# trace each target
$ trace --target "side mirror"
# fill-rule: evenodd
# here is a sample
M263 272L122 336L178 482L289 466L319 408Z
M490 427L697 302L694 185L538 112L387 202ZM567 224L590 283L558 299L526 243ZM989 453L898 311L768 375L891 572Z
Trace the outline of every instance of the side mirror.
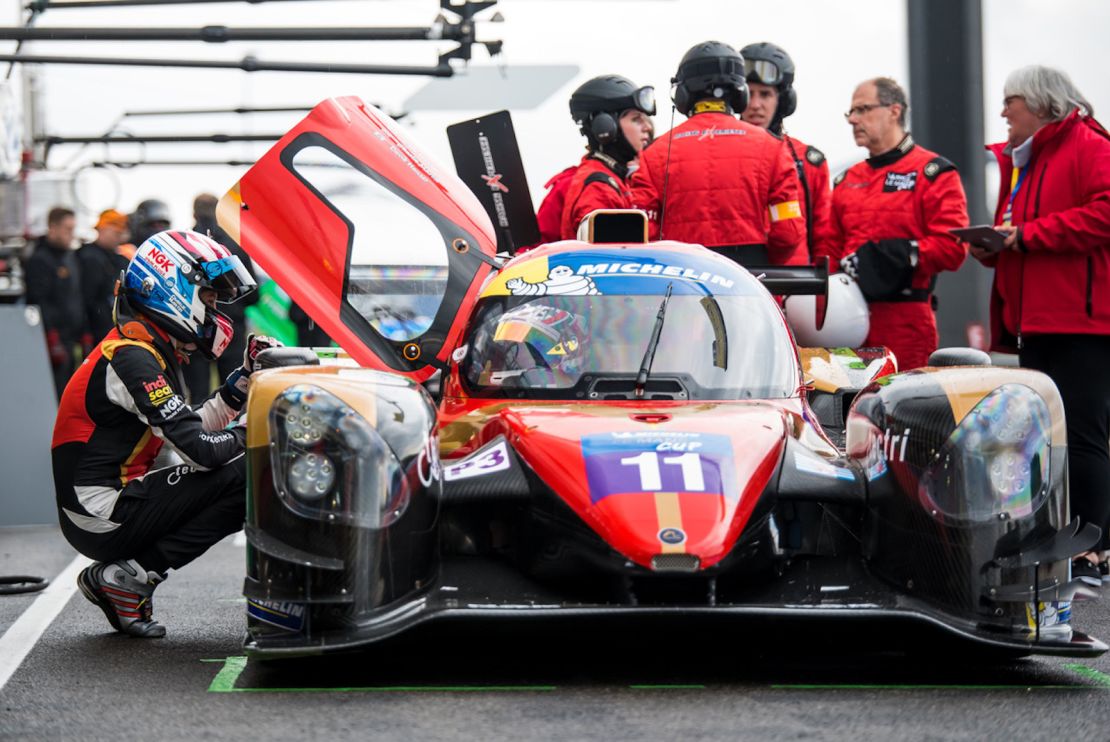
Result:
M956 366L992 366L990 355L980 350L963 347L940 348L931 354L926 365L935 367Z
M263 350L257 357L260 370L282 367L312 365L321 365L317 354L310 349L301 347L276 347Z

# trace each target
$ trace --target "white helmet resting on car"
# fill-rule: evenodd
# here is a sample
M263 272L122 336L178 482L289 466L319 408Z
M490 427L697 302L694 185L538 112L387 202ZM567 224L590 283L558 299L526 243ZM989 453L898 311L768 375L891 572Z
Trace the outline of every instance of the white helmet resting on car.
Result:
M785 303L785 315L795 335L798 346L806 347L861 347L869 333L869 312L868 305L855 280L844 274L829 275L827 307L824 325L818 330L816 324L816 297L811 295L789 296Z

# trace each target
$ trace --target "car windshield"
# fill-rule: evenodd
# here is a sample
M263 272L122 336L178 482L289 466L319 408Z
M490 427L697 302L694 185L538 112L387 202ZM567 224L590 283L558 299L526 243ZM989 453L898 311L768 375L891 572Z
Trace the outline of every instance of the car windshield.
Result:
M603 295L563 295L532 297L492 296L479 302L460 369L466 389L475 396L546 399L638 399L634 386L650 342L663 297L659 295ZM677 295L669 297L644 399L726 399L783 398L797 394L799 374L792 342L775 305L763 292L744 295Z

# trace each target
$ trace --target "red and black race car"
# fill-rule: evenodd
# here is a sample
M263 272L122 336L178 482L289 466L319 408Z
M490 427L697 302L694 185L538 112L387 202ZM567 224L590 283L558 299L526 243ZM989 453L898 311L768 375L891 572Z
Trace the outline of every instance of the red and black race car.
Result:
M343 351L269 350L273 369L254 375L248 404L247 651L258 658L310 654L374 643L427 621L594 617L633 623L643 618L674 618L686 626L761 618L883 620L930 627L980 647L1012 654L1098 655L1108 647L1071 627L1070 604L1086 590L1069 576L1070 557L1094 543L1098 533L1069 519L1063 410L1049 378L1028 370L950 364L976 358L949 353L934 367L899 374L883 350L798 349L773 294L812 289L820 271L754 274L700 246L675 243L568 241L548 245L506 262L496 256L492 222L460 180L424 155L389 118L356 98L325 101L263 157L220 202L221 225L338 343ZM598 215L595 235L613 232Z

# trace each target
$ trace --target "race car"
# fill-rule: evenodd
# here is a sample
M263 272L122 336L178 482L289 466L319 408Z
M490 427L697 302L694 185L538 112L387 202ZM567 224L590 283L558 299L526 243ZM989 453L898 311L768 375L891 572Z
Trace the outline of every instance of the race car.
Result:
M555 242L509 260L496 254L493 222L460 180L425 154L389 118L356 97L326 100L269 151L220 201L220 224L343 349L267 351L272 368L253 375L248 402L247 653L264 659L372 645L428 622L465 619L524 622L534 618L674 619L686 627L761 619L884 621L937 630L970 645L1007 654L1099 655L1108 647L1070 626L1070 603L1092 592L1070 577L1070 558L1096 542L1098 529L1069 519L1063 410L1057 390L1044 374L992 366L982 353L942 351L932 367L901 373L884 349L798 349L775 294L812 290L822 271L749 271L699 245L644 241L634 214L596 215L585 241Z

